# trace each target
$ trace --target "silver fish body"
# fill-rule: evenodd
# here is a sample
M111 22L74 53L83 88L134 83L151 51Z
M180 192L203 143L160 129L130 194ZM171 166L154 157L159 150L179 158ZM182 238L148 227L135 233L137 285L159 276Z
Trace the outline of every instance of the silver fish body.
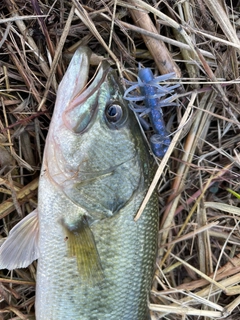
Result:
M39 225L39 237L38 242L39 254L37 274L36 301L36 320L146 320L149 315L147 303L152 279L157 246L158 218L158 205L156 195L153 195L139 220L135 223L134 218L145 195L152 178L152 161L136 120L123 98L123 91L114 71L107 64L103 63L92 83L86 88L90 56L90 51L84 47L76 52L59 87L53 116L46 143L39 187L38 211Z

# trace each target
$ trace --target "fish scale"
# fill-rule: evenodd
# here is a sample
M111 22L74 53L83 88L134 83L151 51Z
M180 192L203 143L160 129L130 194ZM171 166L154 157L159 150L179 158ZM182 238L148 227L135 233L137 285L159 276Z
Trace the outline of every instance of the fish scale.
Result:
M104 221L92 228L100 257L105 257L102 260L102 266L105 273L106 282L96 287L84 289L83 286L79 280L77 268L74 268L74 258L72 258L72 263L70 263L69 258L65 256L66 263L51 253L55 251L50 247L58 247L59 257L62 257L59 245L61 238L61 234L58 240L56 237L57 228L52 230L52 237L57 240L51 244L46 242L48 262L41 259L37 269L40 276L37 280L38 299L39 309L38 319L46 319L46 314L49 319L87 319L91 320L100 319L121 319L125 320L136 319L146 319L147 309L146 290L149 289L150 280L152 277L152 265L148 262L155 258L156 242L153 230L156 229L157 219L154 214L156 209L157 203L155 203L155 207L152 208L147 217L144 217L140 228L131 218L126 220L125 217L111 217L107 225ZM140 205L136 199L136 204L125 208L132 212L136 212L136 208ZM114 243L114 250L112 250L112 243ZM47 292L41 288L48 288ZM65 303L58 303L62 301ZM144 232L141 231L145 228Z
M36 320L146 320L149 316L147 302L152 280L157 248L158 222L158 205L157 196L154 192L141 217L135 223L134 218L146 194L154 173L154 165L133 112L128 107L123 98L123 90L116 74L107 63L103 62L93 82L85 89L88 78L89 64L91 52L87 48L83 47L77 50L59 87L54 112L46 142L39 185L38 208L13 228L0 250L0 268L12 268L25 267L38 257L36 289ZM20 245L17 258L12 255L11 243ZM33 225L40 235L33 237L34 233L30 228ZM30 244L25 249L21 244ZM27 220L31 220L30 227Z

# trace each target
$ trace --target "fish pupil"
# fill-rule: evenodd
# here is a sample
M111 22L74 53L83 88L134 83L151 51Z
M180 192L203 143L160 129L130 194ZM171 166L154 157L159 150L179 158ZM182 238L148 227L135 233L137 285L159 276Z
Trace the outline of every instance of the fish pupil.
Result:
M108 120L108 121L112 122L116 122L120 120L122 117L123 111L121 106L117 104L110 104L112 105L108 105L106 109L106 116Z

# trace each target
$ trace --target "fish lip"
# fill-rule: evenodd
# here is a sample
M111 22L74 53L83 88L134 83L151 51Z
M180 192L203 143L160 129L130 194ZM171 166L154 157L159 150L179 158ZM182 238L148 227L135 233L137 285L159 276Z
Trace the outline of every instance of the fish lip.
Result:
M52 135L54 135L57 129L64 125L64 114L68 109L75 96L76 96L83 90L86 85L88 78L89 73L90 59L92 52L89 47L79 47L75 52L65 73L58 87L56 99L54 110L48 134L49 140Z
M107 61L102 61L100 66L96 73L96 74L89 86L83 91L81 91L73 98L72 107L73 108L82 103L86 100L97 91L105 80L107 76L107 75L111 69L111 68ZM99 79L100 75L102 77ZM89 74L88 72L87 76L88 78L88 74ZM98 83L97 81L98 79Z
M76 117L74 113L76 108L80 108L87 100L97 92L98 92L101 86L104 82L108 76L109 72L112 70L110 66L107 61L103 61L100 66L95 76L89 86L84 88L77 93L70 102L67 108L64 112L62 116L63 121L66 126L72 131L77 134L82 134L86 132L91 126L97 113L98 107L98 95L93 104L89 106L87 114L83 114L83 118L79 117L80 116ZM84 119L87 115L87 121Z
M88 78L89 73L90 59L92 52L89 47L82 46L77 49L64 75L59 85L57 97L60 96L59 104L64 106L64 102L61 100L65 100L66 102L65 106L69 104L69 103L77 94L83 90L86 85ZM56 105L58 102L56 100Z

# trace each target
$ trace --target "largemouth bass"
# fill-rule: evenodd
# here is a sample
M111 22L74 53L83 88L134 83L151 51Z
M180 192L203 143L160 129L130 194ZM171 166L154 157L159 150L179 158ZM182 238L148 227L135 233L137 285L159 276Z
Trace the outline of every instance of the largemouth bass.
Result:
M38 208L14 227L0 250L0 268L14 269L28 266L34 259L38 258L36 297L36 320L146 320L149 316L147 302L152 279L157 247L158 217L158 206L156 194L153 195L140 219L135 223L134 218L145 195L152 178L152 161L136 120L123 98L123 90L115 73L106 62L102 63L93 81L87 86L91 51L87 47L83 47L77 50L59 86L54 112L47 137L39 185Z

